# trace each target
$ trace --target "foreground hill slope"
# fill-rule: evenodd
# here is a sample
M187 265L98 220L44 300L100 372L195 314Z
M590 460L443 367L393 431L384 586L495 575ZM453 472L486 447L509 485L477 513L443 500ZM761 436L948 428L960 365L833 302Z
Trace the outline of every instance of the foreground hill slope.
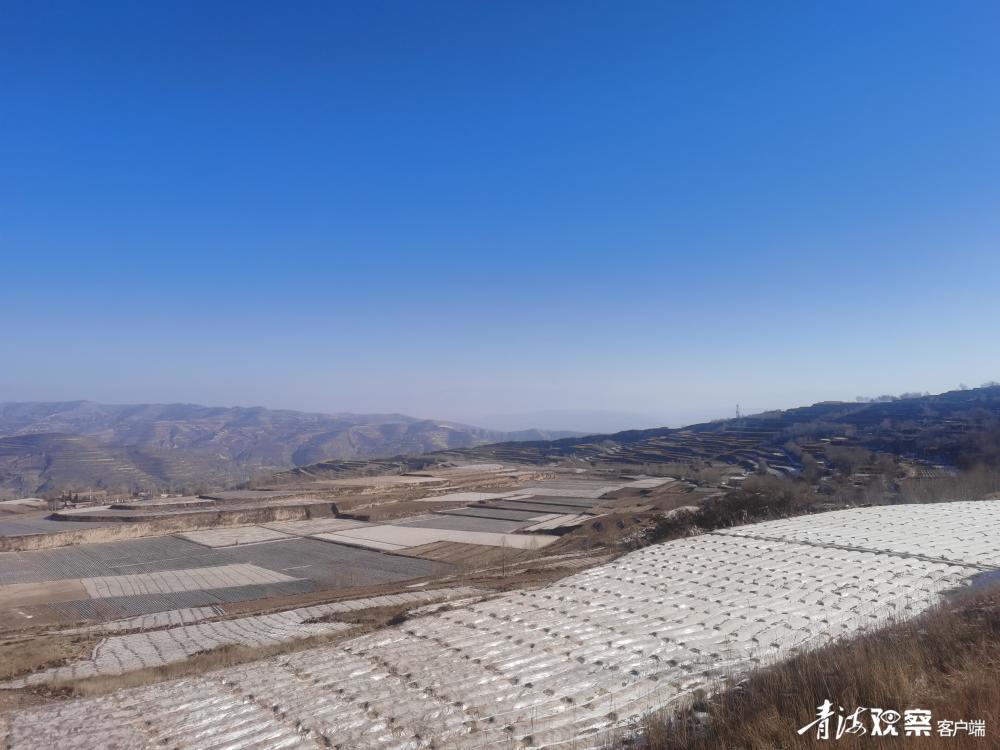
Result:
M940 596L1000 567L1000 555L993 542L1000 529L1000 501L863 508L734 528L650 546L542 587L508 592L474 603L460 603L328 646L294 652L201 675L84 700L56 703L14 714L6 740L9 748L66 747L192 748L232 746L263 748L377 747L448 748L608 747L609 734L653 711L678 704L693 694L711 692L726 677L737 679L760 666L860 633L891 618L907 620L940 601ZM116 716L116 722L93 721L94 716ZM803 725L811 716L791 717Z
M229 486L259 474L330 459L361 459L460 448L519 438L534 439L559 436L533 430L515 434L486 430L457 423L419 419L397 414L320 414L260 408L233 408L178 404L107 405L86 401L46 403L0 403L0 492L19 494L100 487L116 490L184 488L194 490Z

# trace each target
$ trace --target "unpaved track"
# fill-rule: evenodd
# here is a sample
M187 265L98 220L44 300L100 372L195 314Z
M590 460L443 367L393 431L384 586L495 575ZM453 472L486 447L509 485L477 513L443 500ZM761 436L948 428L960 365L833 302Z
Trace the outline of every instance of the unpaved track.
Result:
M520 591L345 641L183 680L15 713L9 739L12 748L133 748L431 747L590 747L604 742L606 731L631 717L681 699L725 674L734 674L896 617L913 616L974 574L1000 567L1000 501L852 510L731 530L652 546L534 591Z

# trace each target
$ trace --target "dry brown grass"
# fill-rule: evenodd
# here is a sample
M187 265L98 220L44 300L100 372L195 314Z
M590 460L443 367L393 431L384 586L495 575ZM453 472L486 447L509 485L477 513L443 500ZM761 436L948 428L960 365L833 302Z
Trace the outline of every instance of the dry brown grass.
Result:
M61 666L73 660L89 656L96 642L96 638L84 635L70 636L48 636L32 634L18 637L9 637L0 641L0 679L6 680L47 668Z
M414 608L412 604L399 605L378 607L335 613L310 619L306 621L310 623L339 622L365 626L374 629L399 624L404 621L409 610Z
M678 715L656 715L646 718L640 736L616 739L612 746L650 750L762 750L828 747L840 750L872 750L914 747L933 749L1000 748L1000 586L983 591L966 593L913 621L895 624L848 641L837 643L761 670L707 700L697 700ZM934 729L931 737L911 738L903 736L883 738L844 735L840 740L817 741L814 731L800 737L797 730L815 720L817 707L827 698L850 713L859 706L903 711L916 708L931 710ZM986 720L987 738L937 736L936 721L941 720ZM867 714L861 716L870 728Z
M565 534L557 541L542 549L545 555L551 555L582 551L613 552L629 551L635 547L631 540L641 535L655 522L659 515L657 512L616 512L612 511L599 516Z
M432 542L401 551L401 554L451 564L465 570L478 570L496 566L510 565L531 560L547 553L547 549L531 550L495 547L457 542Z
M903 501L919 503L940 502L941 497L953 500L980 500L1000 493L1000 469L994 467L978 466L953 476L930 478L911 477L900 481L900 496Z

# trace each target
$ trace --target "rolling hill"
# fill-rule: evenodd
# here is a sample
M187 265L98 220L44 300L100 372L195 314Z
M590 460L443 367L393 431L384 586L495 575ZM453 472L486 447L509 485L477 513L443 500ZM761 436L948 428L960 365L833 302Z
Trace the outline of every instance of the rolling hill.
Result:
M321 414L260 408L210 407L187 404L110 405L84 401L46 403L28 402L0 404L0 492L16 495L103 487L114 491L183 489L193 491L229 486L262 474L330 459L362 459L461 448L499 441L558 437L565 434L529 430L517 433L505 433L449 422L419 419L397 414Z
M798 474L805 455L828 462L832 453L852 448L889 453L924 462L967 468L981 464L1000 465L1000 384L978 388L953 391L937 395L912 395L882 398L866 402L820 402L813 405L691 425L683 428L659 428L546 440L506 441L427 453L406 461L411 470L442 461L474 461L628 467L637 472L657 464L692 464L714 461L756 470L765 462L772 472ZM274 480L280 483L309 477L340 476L371 469L360 462L329 460L285 472ZM377 469L388 471L394 467L384 460Z
M825 452L827 446L860 447L958 467L1000 463L1000 385L991 384L978 388L958 390L935 395L907 395L860 402L820 402L813 405L697 424L678 429L662 428L542 441L509 442L470 447L460 452L467 458L538 463L577 460L586 462L637 465L671 462L686 463L715 460L753 468L761 461L796 469L803 453Z

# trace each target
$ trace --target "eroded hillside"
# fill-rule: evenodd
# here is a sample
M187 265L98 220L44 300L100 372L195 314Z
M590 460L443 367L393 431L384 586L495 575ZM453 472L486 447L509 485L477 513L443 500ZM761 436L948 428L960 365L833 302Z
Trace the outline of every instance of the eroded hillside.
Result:
M227 408L180 404L158 405L109 405L81 401L53 403L0 403L0 494L18 495L100 487L117 491L168 489L202 491L243 483L254 477L300 465L332 459L363 459L462 448L519 437L535 439L559 436L533 430L513 435L450 422L419 419L397 414L318 414L258 408Z

